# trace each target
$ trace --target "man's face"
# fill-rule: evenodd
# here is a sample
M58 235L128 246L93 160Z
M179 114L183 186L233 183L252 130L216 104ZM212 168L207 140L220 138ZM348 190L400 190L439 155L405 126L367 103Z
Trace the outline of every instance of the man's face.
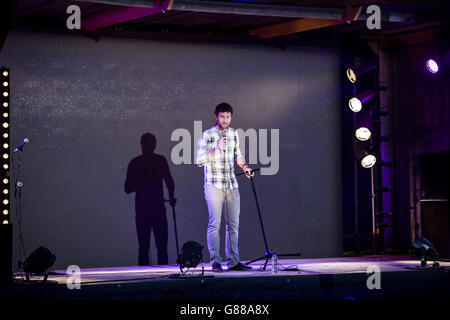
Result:
M227 129L230 125L232 116L231 112L219 112L217 116L216 115L216 119L219 129L222 130Z

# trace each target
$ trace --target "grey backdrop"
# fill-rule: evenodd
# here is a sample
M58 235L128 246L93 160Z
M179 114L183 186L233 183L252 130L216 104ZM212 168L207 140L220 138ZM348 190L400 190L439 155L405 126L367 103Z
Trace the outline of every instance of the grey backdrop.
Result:
M156 152L167 157L176 186L177 216L180 244L190 239L205 244L204 256L209 259L206 243L207 211L203 193L203 170L192 164L174 165L170 159L171 150L178 142L171 142L171 133L178 128L186 128L193 134L194 120L203 121L203 130L214 123L214 106L226 100L236 109L231 126L237 128L280 129L280 168L278 174L270 176L257 176L255 180L270 248L279 252L301 252L304 257L328 257L341 255L342 243L339 55L338 50L302 47L281 49L259 46L179 43L102 37L98 42L79 36L12 31L0 56L0 63L11 68L11 142L12 148L27 136L31 142L24 148L21 177L25 184L23 191L23 235L27 255L41 244L57 254L56 267L61 269L73 264L85 267L137 265L137 242L134 218L134 195L125 195L123 187L128 162L140 153L139 139L144 132L152 132L158 138ZM239 180L241 196L240 254L243 260L263 255L265 250L249 181L242 176ZM171 210L168 205L169 237L169 263L175 263L175 245ZM14 266L18 258L17 218L12 216L15 229L14 248ZM156 263L156 250L152 239L152 261Z

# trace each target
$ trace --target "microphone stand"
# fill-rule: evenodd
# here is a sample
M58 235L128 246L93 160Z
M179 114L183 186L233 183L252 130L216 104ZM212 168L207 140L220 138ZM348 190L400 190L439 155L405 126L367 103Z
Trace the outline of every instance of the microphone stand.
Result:
M263 267L262 270L266 271L266 267L268 262L272 257L274 251L270 250L268 244L262 219L261 212L256 192L255 185L253 177L250 177L251 184L256 204L259 219L261 227L263 237L266 251L264 256L259 257L245 263L247 265L248 265L254 262L265 259L265 262ZM281 256L285 257L290 256L301 256L301 253L286 253L284 254L277 254L277 256L281 257ZM243 173L236 174L236 176L244 175L245 173L246 172L241 172ZM260 168L256 168L258 169L253 169L252 172L255 172L260 170Z
M176 220L175 205L171 205L172 209L174 225L175 236L176 248L177 254L177 258L176 262L180 265L180 269L182 273L181 265L180 256L178 237L177 226ZM165 200L165 202L170 202L169 200Z

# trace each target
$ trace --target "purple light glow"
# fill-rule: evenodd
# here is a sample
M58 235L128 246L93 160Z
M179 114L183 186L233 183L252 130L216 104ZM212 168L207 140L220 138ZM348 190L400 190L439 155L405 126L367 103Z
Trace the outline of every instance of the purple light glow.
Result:
M436 61L432 59L428 59L426 63L426 66L429 72L433 73L437 73L439 71L439 67Z

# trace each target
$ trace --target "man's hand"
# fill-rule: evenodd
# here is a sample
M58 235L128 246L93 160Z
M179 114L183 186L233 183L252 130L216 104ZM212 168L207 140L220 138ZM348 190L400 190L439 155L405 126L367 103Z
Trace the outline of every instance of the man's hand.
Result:
M244 165L243 167L243 171L245 172L246 177L250 179L251 178L253 177L255 173L252 170L248 165Z
M219 141L217 146L219 146L217 147L221 150L225 149L227 145L227 141L226 137L222 137Z

